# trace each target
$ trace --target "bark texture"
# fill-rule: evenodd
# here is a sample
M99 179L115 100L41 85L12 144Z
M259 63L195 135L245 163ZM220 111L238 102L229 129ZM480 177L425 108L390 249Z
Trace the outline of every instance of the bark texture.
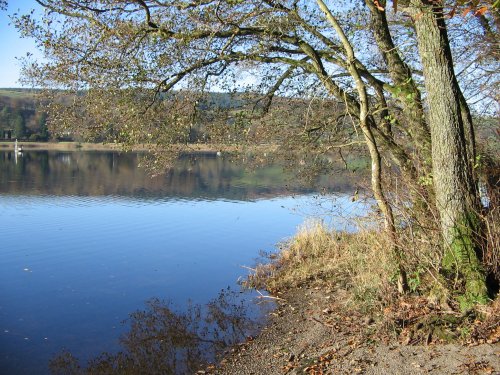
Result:
M420 91L417 86L412 76L411 70L401 57L398 50L393 41L389 28L385 10L379 9L372 0L364 0L370 11L372 27L375 39L385 63L389 71L391 78L395 85L401 89L398 95L398 99L402 105L404 116L408 123L408 128L404 129L417 147L417 151L424 162L431 160L430 132L425 119Z
M476 302L486 302L487 296L485 276L476 252L480 226L475 183L468 155L465 126L461 105L461 93L454 73L451 53L442 9L434 5L431 1L411 0L410 12L414 20L418 41L418 46L424 71L425 84L429 106L429 122L431 134L433 183L440 220L445 250L443 265L444 271L455 272L457 279L465 282L465 292L460 298L462 308L466 309Z

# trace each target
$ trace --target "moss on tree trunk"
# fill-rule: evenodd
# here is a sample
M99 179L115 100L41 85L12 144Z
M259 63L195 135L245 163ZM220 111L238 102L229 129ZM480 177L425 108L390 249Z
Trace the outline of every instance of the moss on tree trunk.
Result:
M486 275L481 263L476 252L477 244L476 238L480 230L480 220L477 214L470 214L453 228L451 242L445 250L442 265L445 272L451 275L456 275L465 282L465 293L460 295L458 299L462 311L468 310L478 303L486 303L488 300L487 296Z

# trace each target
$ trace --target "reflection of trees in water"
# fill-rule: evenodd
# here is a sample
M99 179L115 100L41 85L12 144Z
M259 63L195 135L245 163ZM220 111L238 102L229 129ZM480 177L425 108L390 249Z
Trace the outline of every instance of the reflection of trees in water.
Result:
M57 374L181 374L194 373L204 365L214 360L226 348L244 340L246 335L254 333L258 326L256 311L251 310L257 306L245 303L241 294L228 289L221 291L218 297L204 306L198 305L190 305L186 312L175 312L170 303L156 299L148 301L144 310L130 314L130 330L119 339L123 349L116 354L102 353L88 362L83 368L78 360L70 352L64 351L52 359L49 366L52 373ZM268 309L272 306L263 306Z
M159 176L152 178L145 169L138 168L141 158L141 153L91 152L30 151L19 157L16 165L11 152L0 152L0 189L1 193L22 194L67 195L86 196L114 195L144 197L155 196L169 196L215 198L223 197L229 199L244 200L267 196L283 195L311 191L311 186L293 178L293 173L284 173L281 164L266 164L254 169L248 168L252 163L246 160L206 155L187 155L178 160L174 168ZM328 179L319 178L312 184L316 186L320 185L336 191L350 190L353 183L353 175L336 173Z

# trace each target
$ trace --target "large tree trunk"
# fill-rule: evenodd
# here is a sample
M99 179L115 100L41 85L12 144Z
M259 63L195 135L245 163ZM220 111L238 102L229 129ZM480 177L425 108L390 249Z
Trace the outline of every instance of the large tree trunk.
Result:
M476 186L468 157L471 153L467 145L465 124L461 109L461 93L454 72L452 58L442 9L433 4L431 0L411 0L410 11L414 21L418 40L418 47L422 61L429 108L429 123L431 132L433 184L436 198L436 203L440 216L440 221L445 253L443 260L443 269L447 272L454 272L465 284L465 293L460 297L461 307L465 309L478 302L485 302L487 298L485 275L477 255L478 239L480 235L480 218Z

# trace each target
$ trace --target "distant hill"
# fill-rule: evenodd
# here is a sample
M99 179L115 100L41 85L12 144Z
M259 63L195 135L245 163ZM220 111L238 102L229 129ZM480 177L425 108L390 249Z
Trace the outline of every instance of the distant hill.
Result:
M19 99L32 99L34 95L35 94L40 91L37 89L15 88L0 88L0 97L5 97Z
M216 123L228 125L227 133L223 137L235 143L244 138L246 134L251 134L250 129L254 129L258 126L264 127L263 123L256 125L259 121L259 111L265 108L290 125L296 125L301 123L306 112L310 114L314 112L315 121L321 121L320 117L328 118L334 113L339 111L344 112L343 105L332 101L312 100L305 98L290 98L277 96L273 98L273 106L267 108L269 97L264 97L262 93L242 92L191 92L184 90L180 92L175 91L162 94L160 98L167 101L177 95L185 96L196 101L197 112L195 121L191 124L188 135L182 134L174 141L194 143L206 142L211 136L209 126ZM0 139L12 139L40 141L51 139L47 126L47 115L39 104L36 95L41 91L36 89L12 88L0 88ZM255 131L254 134L264 134L265 139L256 139L255 142L281 142L281 138L271 139L276 136L272 131ZM107 141L105 137L112 137L113 133L108 128L101 137L98 133L94 138L95 142ZM67 133L60 139L82 141ZM86 92L81 90L76 97L84 97ZM65 92L60 92L64 103ZM221 134L215 134L215 137L222 137ZM67 99L73 95L68 92Z
M35 99L35 95L38 90L19 88L0 88L0 139L28 139L40 141L49 139L46 123L46 114L38 107Z

